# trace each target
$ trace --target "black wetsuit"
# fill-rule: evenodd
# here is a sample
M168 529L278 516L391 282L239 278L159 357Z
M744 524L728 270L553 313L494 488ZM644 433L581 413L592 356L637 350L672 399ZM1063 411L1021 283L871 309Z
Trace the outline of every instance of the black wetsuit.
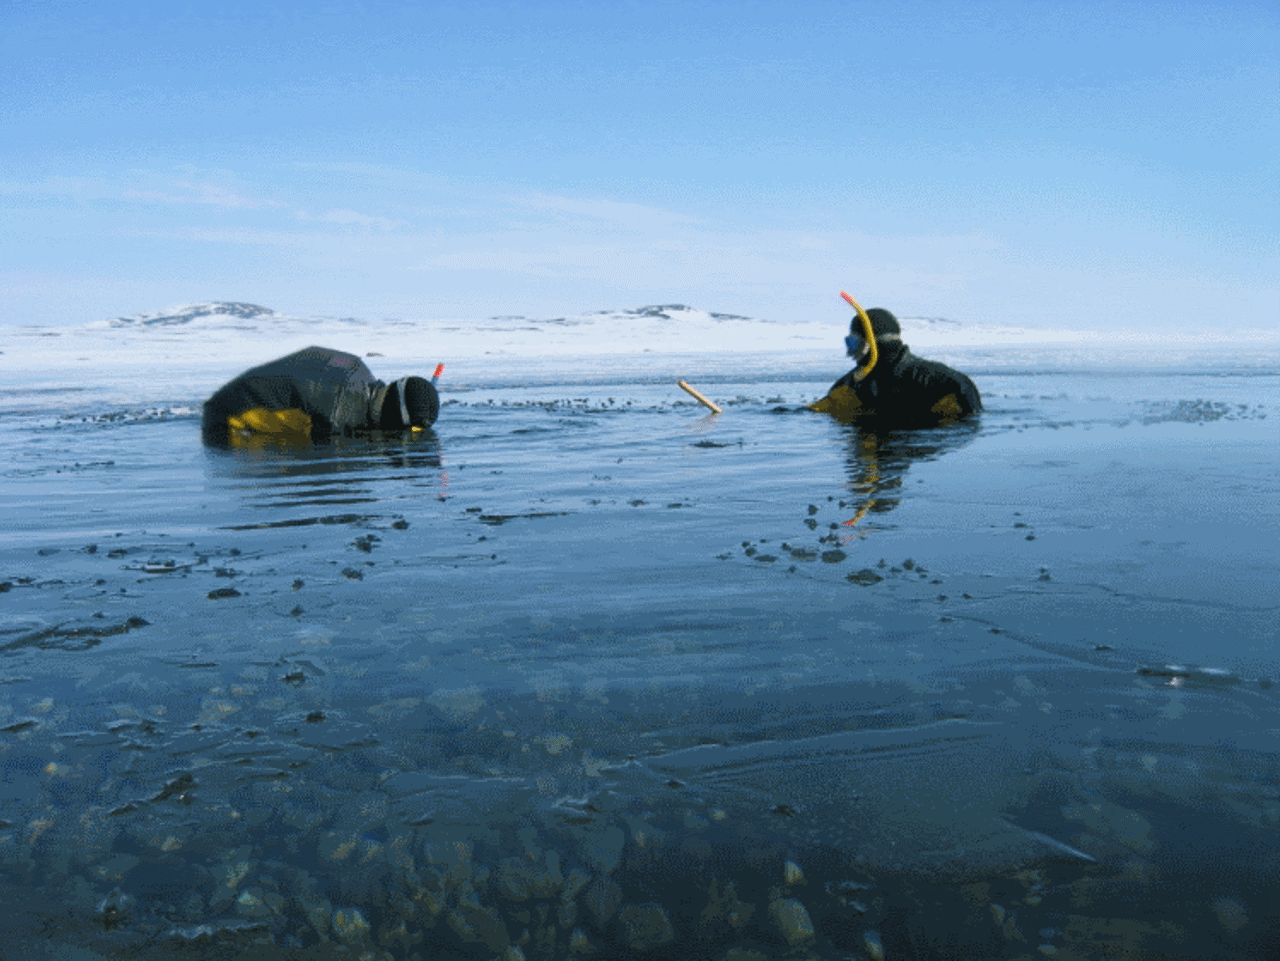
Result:
M312 440L322 440L333 434L345 434L376 427L371 408L378 391L385 386L356 355L325 348L312 346L247 371L219 389L204 405L202 429L205 443L226 445L234 428L229 425L229 418L241 418L253 411L266 412L298 411L303 417Z
M893 343L878 343L879 359L874 369L862 381L855 381L856 370L848 373L834 384L825 398L813 405L814 409L831 413L841 419L883 427L924 427L950 422L982 410L979 392L969 377L941 363L919 358L895 338Z

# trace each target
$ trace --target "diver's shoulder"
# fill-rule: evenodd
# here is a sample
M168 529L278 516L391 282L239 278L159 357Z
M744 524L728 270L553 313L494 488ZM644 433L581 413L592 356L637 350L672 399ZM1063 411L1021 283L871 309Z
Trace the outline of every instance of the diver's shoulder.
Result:
M895 366L904 371L908 370L915 372L925 373L936 379L948 379L961 382L970 380L965 374L940 361L921 357L905 349L901 358Z
M857 384L857 368L852 368L831 385L830 391L840 387L856 388Z

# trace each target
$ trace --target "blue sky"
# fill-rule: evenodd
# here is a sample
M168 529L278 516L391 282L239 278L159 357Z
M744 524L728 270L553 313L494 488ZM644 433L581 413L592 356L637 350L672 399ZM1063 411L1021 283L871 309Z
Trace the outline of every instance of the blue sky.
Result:
M375 318L560 314L670 302L784 320L844 317L837 290L906 315L1042 327L1196 328L1208 315L1235 326L1272 327L1280 322L1280 20L1276 3L803 2L354 4L157 4L0 1L0 323L80 323L195 300L248 300L288 312Z

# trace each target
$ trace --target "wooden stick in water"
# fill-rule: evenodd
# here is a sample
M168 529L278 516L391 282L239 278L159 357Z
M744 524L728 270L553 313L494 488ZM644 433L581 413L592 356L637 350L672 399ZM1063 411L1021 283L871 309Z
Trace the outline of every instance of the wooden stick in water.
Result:
M683 380L677 380L678 386L687 392L713 412L717 414L722 413L722 409L709 400L702 394Z

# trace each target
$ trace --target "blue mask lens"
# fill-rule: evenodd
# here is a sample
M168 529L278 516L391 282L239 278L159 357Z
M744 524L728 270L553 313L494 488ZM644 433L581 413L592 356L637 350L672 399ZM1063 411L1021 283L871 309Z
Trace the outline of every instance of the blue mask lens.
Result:
M857 336L846 336L845 341L847 355L851 357L857 357L862 353L865 348L866 343L863 337Z

